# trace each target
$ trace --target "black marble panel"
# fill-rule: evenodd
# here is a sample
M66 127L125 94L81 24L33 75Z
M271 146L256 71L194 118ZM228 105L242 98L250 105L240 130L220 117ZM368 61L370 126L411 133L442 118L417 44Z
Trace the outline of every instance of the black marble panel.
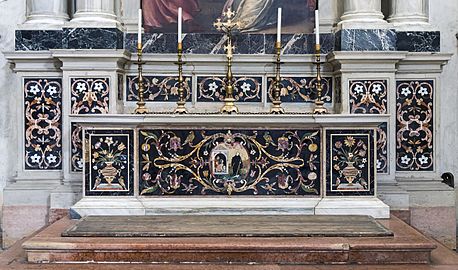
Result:
M70 78L71 98L71 114L107 114L109 111L109 101L110 85L109 78Z
M82 127L77 123L71 123L71 170L74 172L82 172L83 168L83 143L82 139L83 133Z
M60 170L62 167L62 78L25 78L23 87L24 95L24 122L25 128L24 133L25 139L24 152L25 170Z
M226 39L223 34L215 33L191 33L185 35L183 41L184 54L224 54L224 47ZM276 34L234 34L235 54L275 54L275 48ZM176 34L170 33L146 33L143 37L143 53L176 53L177 47ZM284 34L282 37L282 50L284 54L313 54L315 51L315 39L313 34ZM322 53L328 53L334 50L334 34L326 33L321 35L322 49ZM126 34L125 41L125 48L132 52L136 52L137 48L137 34Z
M124 33L116 28L63 28L63 34L62 47L65 49L122 49L124 44Z
M282 102L291 103L296 103L307 102L311 103L315 102L317 96L316 81L316 77L283 77L281 83L281 87L280 94ZM323 77L321 81L322 85L322 100L326 103L332 103L333 88L332 77ZM273 97L273 93L275 78L273 77L268 77L268 94L269 98L268 101L272 103Z
M62 48L62 31L58 30L15 30L15 51L39 51L53 49L57 49Z
M375 179L375 166L374 162L375 158L374 143L374 130L326 130L326 196L370 196L374 195Z
M85 130L85 140L88 145L86 148L89 152L84 155L89 159L85 160L85 196L124 196L133 195L134 187L133 181L134 177L134 145L133 130L124 130L120 129L114 130Z
M434 171L434 149L433 145L434 141L434 80L405 80L396 82L397 88L396 141L396 171Z
M144 91L144 96L145 102L176 102L179 100L178 87L178 78L173 76L154 76L146 75L142 77L145 86ZM138 76L128 75L126 83L126 91L127 101L138 101ZM192 77L186 77L185 75L183 87L188 101L191 101L191 95Z
M316 196L320 194L320 155L321 147L319 130L258 130L254 129L246 130L203 130L199 129L171 130L150 129L139 131L139 162L140 195L168 195L289 195Z
M344 29L336 32L335 43L335 50L338 51L396 51L396 41L397 39L395 30L377 29Z
M422 52L440 52L440 31L409 31L407 32L397 32L397 51Z
M234 77L233 87L234 97L237 102L262 102L262 77ZM218 77L215 76L211 77L197 77L198 83L198 93L197 100L200 102L206 102L223 101L226 93L226 81L225 77Z

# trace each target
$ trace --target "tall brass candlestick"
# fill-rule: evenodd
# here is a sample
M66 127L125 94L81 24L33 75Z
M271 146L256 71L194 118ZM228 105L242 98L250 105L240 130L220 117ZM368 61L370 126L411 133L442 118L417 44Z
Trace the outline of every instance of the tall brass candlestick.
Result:
M315 56L315 61L317 73L316 80L317 97L315 101L315 107L313 113L316 114L326 114L328 110L324 107L324 103L322 99L322 87L321 78L322 80L321 73L321 48L320 44L316 44L315 51L316 51Z
M134 62L138 65L138 96L139 100L138 100L136 109L134 111L135 114L145 114L150 113L149 109L146 106L146 104L144 100L144 92L143 71L143 65L146 63L142 61L142 46L140 42L137 47L138 62Z
M178 66L178 93L179 99L177 103L177 107L174 112L180 114L184 114L188 113L188 112L185 106L187 97L184 90L183 66L184 63L182 59L183 53L183 49L182 42L178 42L178 60L175 64L179 65Z
M276 74L273 91L272 92L272 106L270 112L270 113L275 114L281 114L285 113L285 112L281 105L281 78L280 74L281 64L281 42L276 41L275 45L276 51Z
M232 19L235 14L230 8L222 14L226 18L226 22L222 22L220 18L213 24L217 30L222 31L226 34L227 40L227 45L225 46L227 61L226 86L226 92L224 100L224 106L220 110L221 113L225 113L229 114L234 113L238 113L238 108L234 105L235 99L233 93L234 88L233 83L232 67L233 51L235 48L232 42L232 30L240 26L238 22L233 22Z

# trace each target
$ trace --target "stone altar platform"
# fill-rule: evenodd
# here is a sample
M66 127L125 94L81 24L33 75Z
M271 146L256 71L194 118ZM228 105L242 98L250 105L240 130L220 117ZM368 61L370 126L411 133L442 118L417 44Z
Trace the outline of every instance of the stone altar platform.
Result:
M307 264L404 264L412 263L419 264L429 264L432 250L437 246L427 238L395 217L377 222L393 232L394 236L335 237L287 237L283 236L257 237L150 237L61 237L62 233L75 225L78 221L65 218L53 224L24 243L23 247L26 252L28 261L32 263L60 263L65 262L80 263L84 262L97 263L114 263L118 262L155 263L217 264L284 264L288 265ZM328 231L331 227L338 228L351 227L356 221L343 217L339 217L342 222L332 225L328 222L328 228L323 227L323 232ZM251 226L257 227L255 217ZM224 223L218 226L224 231ZM272 225L276 222L272 219Z

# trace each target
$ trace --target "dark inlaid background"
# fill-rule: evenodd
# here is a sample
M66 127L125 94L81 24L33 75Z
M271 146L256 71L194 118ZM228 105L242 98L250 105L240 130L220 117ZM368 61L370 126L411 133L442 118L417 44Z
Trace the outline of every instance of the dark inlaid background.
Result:
M70 78L71 96L71 114L105 114L109 112L109 105L110 83L109 78Z
M374 130L326 130L326 196L371 196L375 194L374 188L375 186L375 169L374 160L375 156L374 145Z
M307 102L314 103L317 97L316 81L316 77L282 77L280 94L282 102L290 103L299 102ZM332 77L323 77L321 82L322 86L322 100L326 103L332 103L333 89ZM268 77L268 90L269 102L272 102L272 96L274 87L275 79L274 77Z
M139 131L140 159L140 195L273 195L320 195L320 155L321 147L319 130L178 130L159 130L148 129Z
M434 149L433 145L434 131L434 80L405 80L396 82L397 87L396 142L396 171L434 171Z
M24 99L24 144L24 158L26 170L60 170L62 167L62 78L25 78L23 87Z
M261 102L262 98L262 77L234 77L233 86L233 93L234 97L237 102ZM226 89L227 83L225 77L220 77L215 76L211 77L198 77L198 92L197 101L202 102L223 101L225 97L226 93Z
M86 130L85 137L86 143L88 144L85 162L85 196L120 196L133 195L134 162L133 159L134 147L133 130L96 130Z
M176 102L179 100L178 89L179 86L178 81L178 77L172 76L155 76L147 75L143 77L144 87L144 97L146 102ZM128 75L126 82L126 91L127 101L138 101L138 76L134 76ZM191 95L192 77L184 77L184 82L183 87L188 101L192 100L191 99Z

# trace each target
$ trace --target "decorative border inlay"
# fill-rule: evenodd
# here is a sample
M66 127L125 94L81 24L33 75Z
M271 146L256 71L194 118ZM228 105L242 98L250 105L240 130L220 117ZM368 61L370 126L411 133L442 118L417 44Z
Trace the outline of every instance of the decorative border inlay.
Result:
M375 176L374 162L375 158L374 145L374 130L326 130L326 196L371 196L375 194L374 188Z
M178 78L174 76L156 76L144 75L143 80L145 85L144 94L145 102L176 102L179 100L178 91ZM138 101L138 76L127 75L126 83L127 101ZM191 99L191 95L192 77L184 77L184 82L183 87L188 101L192 100Z
M84 163L83 162L83 142L82 138L83 134L83 130L81 126L77 123L72 123L71 126L71 170L74 172L82 172L83 170Z
M25 133L24 158L26 170L60 170L62 167L62 78L24 78L24 111Z
M109 78L70 78L71 90L71 114L107 114L109 111L109 97L110 87Z
M388 131L387 132L388 124L385 122L378 127L377 130L376 137L377 135L377 158L376 163L377 173L388 173L388 141L387 137Z
M233 82L234 88L234 97L237 102L262 102L262 77L235 77ZM197 100L200 102L206 102L223 101L225 97L226 89L226 81L225 77L211 76L213 77L198 77L198 93Z
M134 148L133 137L134 133L133 130L103 130L96 129L92 130L85 130L85 169L85 196L122 196L133 195L134 162L133 159Z
M397 82L397 101L396 130L397 138L396 147L397 151L396 156L396 171L434 171L434 150L433 145L434 127L433 123L434 117L434 80L403 80Z
M207 130L198 129L194 130L175 130L148 129L139 131L139 150L140 162L139 166L140 194L160 196L167 195L320 195L320 171L321 155L320 130Z
M281 83L281 89L280 94L282 102L292 103L295 102L306 102L313 103L317 97L316 81L316 77L283 77ZM332 90L333 88L332 77L323 77L321 82L322 84L322 100L326 103L332 103ZM272 102L273 98L272 97L273 89L275 78L273 77L268 77L268 94L269 98L268 101Z

